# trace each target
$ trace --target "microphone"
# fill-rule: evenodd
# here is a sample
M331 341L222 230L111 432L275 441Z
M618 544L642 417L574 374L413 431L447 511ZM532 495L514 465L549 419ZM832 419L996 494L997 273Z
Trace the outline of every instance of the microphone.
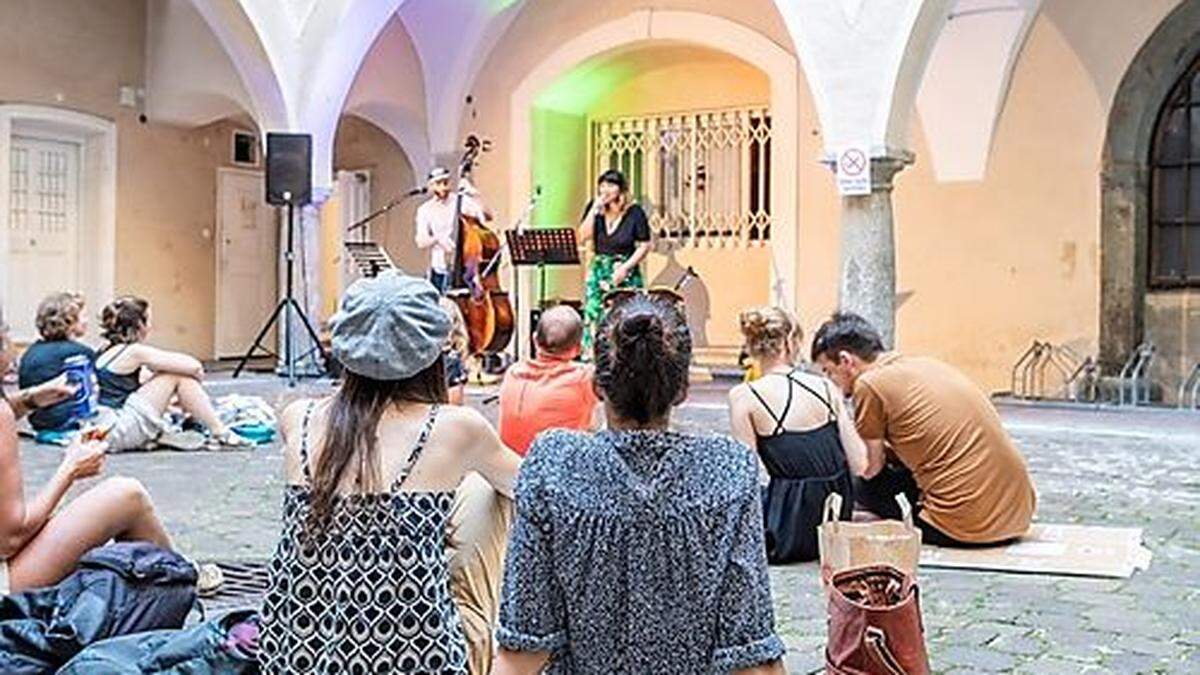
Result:
M410 197L425 194L429 192L429 188L426 186L419 186L421 187L416 187L404 193L404 197Z

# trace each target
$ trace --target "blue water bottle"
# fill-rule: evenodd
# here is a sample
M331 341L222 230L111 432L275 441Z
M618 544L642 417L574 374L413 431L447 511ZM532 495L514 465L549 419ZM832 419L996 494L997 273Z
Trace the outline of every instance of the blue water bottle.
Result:
M64 370L68 383L76 386L75 395L68 401L71 420L78 421L93 417L97 412L97 394L94 382L94 367L91 359L84 355L75 355L64 360Z

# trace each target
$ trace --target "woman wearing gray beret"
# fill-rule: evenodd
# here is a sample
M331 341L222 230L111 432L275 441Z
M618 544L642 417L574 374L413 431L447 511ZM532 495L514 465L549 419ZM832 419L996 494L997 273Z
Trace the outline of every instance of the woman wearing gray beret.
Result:
M270 565L270 583L263 607L262 660L266 673L391 672L466 673L468 656L460 619L449 589L445 534L456 490L468 472L477 472L501 494L511 496L519 458L503 446L487 420L469 408L442 405L447 397L442 352L451 324L431 283L395 271L353 283L332 320L332 349L346 372L338 391L326 400L294 402L282 415L286 480L282 535Z

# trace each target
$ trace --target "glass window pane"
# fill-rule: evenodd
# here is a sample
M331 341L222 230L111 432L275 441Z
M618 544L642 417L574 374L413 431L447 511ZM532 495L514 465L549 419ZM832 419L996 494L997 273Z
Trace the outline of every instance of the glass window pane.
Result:
M1156 266L1153 272L1154 277L1178 278L1182 272L1183 259L1182 242L1183 230L1182 226L1161 225L1156 228L1154 235L1154 246L1156 254Z
M1192 167L1188 172L1189 185L1188 192L1188 200L1189 220L1200 221L1200 167Z
M1156 192L1154 206L1154 219L1163 220L1183 218L1186 193L1187 189L1185 179L1187 171L1183 168L1160 168L1155 171Z
M1190 156L1191 159L1200 159L1200 107L1194 107L1190 109L1191 123L1190 139L1191 143Z
M1175 162L1185 160L1188 156L1190 150L1189 137L1189 127L1190 121L1187 108L1172 108L1166 112L1161 122L1157 153L1157 160L1161 162Z
M1200 224L1191 224L1186 233L1186 240L1185 244L1186 248L1187 272L1188 276L1193 280L1200 280Z

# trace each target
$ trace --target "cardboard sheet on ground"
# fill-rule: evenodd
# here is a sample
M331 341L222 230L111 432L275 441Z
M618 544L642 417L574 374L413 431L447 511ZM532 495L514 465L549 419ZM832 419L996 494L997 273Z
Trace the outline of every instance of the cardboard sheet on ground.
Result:
M1125 528L1064 524L1035 524L1021 541L1005 546L981 549L955 549L926 546L922 548L920 562L921 567L968 569L1058 575L1129 578L1135 570L1149 568L1152 553L1142 545L1142 530L1138 528Z

